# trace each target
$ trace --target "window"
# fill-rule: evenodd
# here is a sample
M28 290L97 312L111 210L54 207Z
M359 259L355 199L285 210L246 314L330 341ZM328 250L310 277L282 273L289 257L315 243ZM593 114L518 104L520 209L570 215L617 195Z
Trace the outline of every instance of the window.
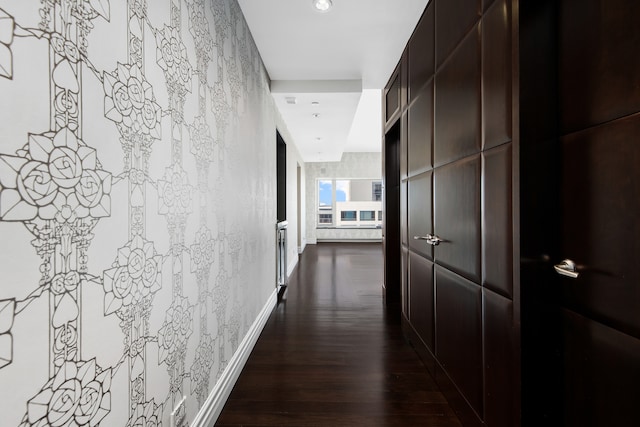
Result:
M357 218L355 209L352 211L341 211L341 220L344 221L356 221Z
M317 198L316 211L316 227L368 227L381 225L380 214L376 215L382 208L382 182L379 178L375 179L360 178L356 179L326 178L319 178L316 183Z
M380 181L374 181L372 184L372 201L381 201L382 199L382 185Z
M384 211L380 210L378 212L378 221L382 221L383 217L383 212Z
M371 210L362 210L364 211L360 211L360 221L375 221L375 211Z
M319 216L318 223L326 225L327 224L332 224L333 222L333 215L330 213L320 213Z
M333 190L334 186L332 180L318 180L318 201L319 209L332 209L333 203Z
M351 180L335 180L335 202L345 202L353 200L351 193Z

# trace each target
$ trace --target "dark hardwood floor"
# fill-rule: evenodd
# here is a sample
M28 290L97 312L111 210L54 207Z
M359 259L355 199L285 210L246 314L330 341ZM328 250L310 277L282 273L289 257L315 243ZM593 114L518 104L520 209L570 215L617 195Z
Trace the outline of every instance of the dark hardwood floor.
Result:
M383 258L380 244L323 244L307 246L291 278L283 300L271 315L218 421L215 426L428 426L439 427L462 426L414 351L403 339L399 319L386 315L381 296Z

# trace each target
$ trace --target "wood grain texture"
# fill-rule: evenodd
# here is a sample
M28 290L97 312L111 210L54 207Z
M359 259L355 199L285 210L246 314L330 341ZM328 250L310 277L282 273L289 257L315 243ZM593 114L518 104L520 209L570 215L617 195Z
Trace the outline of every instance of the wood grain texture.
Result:
M441 65L480 17L480 4L479 0L438 0L435 4L435 26L436 40L435 47L437 68Z
M579 264L582 273L579 281L571 280L560 280L560 286L563 304L574 311L640 339L640 270L637 266L640 249L640 225L638 214L640 210L640 183L637 178L640 165L640 146L636 138L640 132L640 115L635 115L562 138L562 194L572 195L562 199L562 228L564 237L560 253Z
M408 109L408 157L407 164L408 176L413 176L423 172L432 168L433 126L433 79L423 87L417 98Z
M418 240L413 237L423 237L433 233L433 206L432 193L433 173L430 171L408 180L408 192L410 196L407 203L408 219L408 244L411 250L433 261L433 246L429 245L425 240Z
M434 33L435 25L434 21L435 13L434 8L431 7L426 10L417 26L413 35L407 46L408 66L408 76L409 102L411 102L419 93L424 84L433 76L435 69L435 31Z
M513 236L512 229L513 225L512 210L512 148L510 143L483 153L482 181L483 213L482 241L483 249L483 285L509 298L513 298Z
M637 388L640 380L639 358L640 352L640 340L568 310L563 310L563 327L566 340L564 347L564 383L570 385L564 392L564 425L592 427L605 426L635 427L640 425Z
M559 21L559 45L560 107L561 129L564 134L620 118L640 111L640 55L637 54L640 43L640 31L638 31L638 18L640 14L640 2L627 0L566 0L560 2Z
M484 373L485 383L484 387L485 421L488 426L495 427L511 427L517 424L520 415L513 410L517 392L517 380L514 375L514 344L512 331L514 327L513 314L513 301L485 288L483 292L483 309Z
M434 166L441 166L479 152L481 148L481 126L480 111L481 105L480 62L480 45L479 26L475 26L447 61L438 71L435 78L434 146L433 162Z
M435 272L436 302L435 306L436 340L436 356L442 368L461 391L471 406L482 420L483 413L483 375L482 362L483 358L482 331L482 288L476 284L467 280L443 267L436 265Z
M431 353L435 355L435 332L434 297L433 262L432 262L417 254L410 252L409 275L409 292L410 296L409 309L409 320Z
M484 16L481 29L482 35L482 141L485 150L510 141L512 137L511 120L512 108L511 91L512 79L511 62L511 25L510 9L508 0L498 0Z
M272 314L216 425L225 426L419 426L461 427L459 421L415 352L403 339L399 318L386 316L381 296L382 270L382 252L380 244L329 244L307 245L296 270L292 275L285 298Z
M434 257L437 263L479 284L481 283L481 211L480 195L481 183L481 156L475 155L434 170L434 232L445 241L436 247Z

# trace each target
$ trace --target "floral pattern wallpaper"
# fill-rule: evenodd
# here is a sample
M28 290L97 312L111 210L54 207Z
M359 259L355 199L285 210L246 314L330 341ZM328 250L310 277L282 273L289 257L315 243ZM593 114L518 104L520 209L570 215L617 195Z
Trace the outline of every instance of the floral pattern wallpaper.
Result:
M0 357L0 425L30 427L127 426L168 426L170 411L186 395L187 419L194 419L246 333L275 288L275 132L277 116L270 94L268 77L236 0L0 0Z

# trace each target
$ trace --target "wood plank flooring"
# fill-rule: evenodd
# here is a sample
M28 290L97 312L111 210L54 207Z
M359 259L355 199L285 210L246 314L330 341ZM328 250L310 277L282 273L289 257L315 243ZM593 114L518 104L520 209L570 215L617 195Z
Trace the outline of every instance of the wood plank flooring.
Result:
M216 424L220 427L241 426L400 426L461 427L460 423L414 351L403 339L399 319L386 315L381 296L383 258L380 244L323 243L307 246L291 278L283 300L273 312Z

